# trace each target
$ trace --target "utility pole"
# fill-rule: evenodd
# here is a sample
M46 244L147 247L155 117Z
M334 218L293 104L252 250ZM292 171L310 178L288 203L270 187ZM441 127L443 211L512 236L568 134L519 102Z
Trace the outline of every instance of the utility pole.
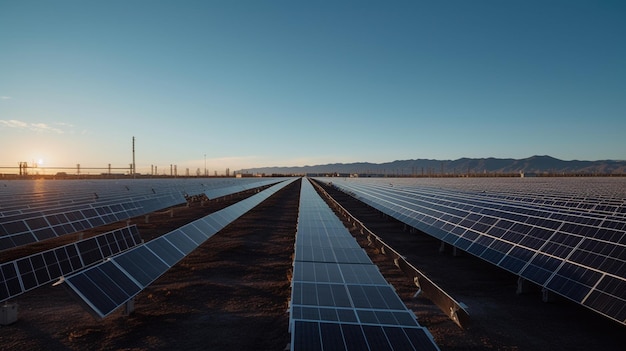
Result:
M132 173L134 179L135 177L136 170L135 157L135 138L133 135L132 140Z

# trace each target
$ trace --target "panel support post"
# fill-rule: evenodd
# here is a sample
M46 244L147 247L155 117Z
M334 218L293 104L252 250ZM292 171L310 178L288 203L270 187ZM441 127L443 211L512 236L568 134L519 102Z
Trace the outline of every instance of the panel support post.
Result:
M446 245L447 244L443 241L442 240L439 248L439 253L444 253L445 251Z
M132 298L126 302L124 306L123 316L128 316L134 312L134 298Z
M519 295L525 294L530 292L532 287L532 283L525 279L521 277L518 277L516 294Z
M456 257L461 256L462 252L463 251L459 250L456 246L453 246L452 251L453 249L452 253L453 257Z
M556 301L556 296L553 292L549 290L544 287L543 289L542 287L542 300L543 302L548 303Z
M422 294L422 290L420 285L419 278L418 276L414 276L414 283L418 289L417 290L413 297L415 298L421 295Z

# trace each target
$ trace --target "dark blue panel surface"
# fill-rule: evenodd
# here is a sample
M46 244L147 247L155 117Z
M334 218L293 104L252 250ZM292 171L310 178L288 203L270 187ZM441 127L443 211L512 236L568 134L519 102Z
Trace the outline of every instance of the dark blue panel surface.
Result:
M118 256L113 259L119 265L133 278L144 287L148 285L166 271L169 267L149 250L145 246L140 246L135 249L128 251L123 255Z
M159 240L153 240L145 245L151 250L171 267L172 266L184 257L184 254L181 252L168 241L164 239Z
M179 229L178 229L163 236L165 238L170 242L177 248L186 255L193 251L197 246L197 244L187 236Z

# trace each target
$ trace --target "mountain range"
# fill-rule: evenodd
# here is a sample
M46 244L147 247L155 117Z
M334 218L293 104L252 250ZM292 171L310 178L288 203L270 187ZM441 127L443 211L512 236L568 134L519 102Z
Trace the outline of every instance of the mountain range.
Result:
M533 156L525 159L479 158L462 158L455 160L416 159L412 160L397 160L392 162L380 163L359 162L355 163L339 163L319 165L294 167L266 167L241 170L236 173L251 174L344 174L354 174L378 176L386 175L401 176L424 176L463 175L468 174L473 175L488 174L497 175L526 173L524 174L534 174L569 175L576 174L599 175L626 175L626 160L618 160L581 161L577 160L567 161L548 156Z

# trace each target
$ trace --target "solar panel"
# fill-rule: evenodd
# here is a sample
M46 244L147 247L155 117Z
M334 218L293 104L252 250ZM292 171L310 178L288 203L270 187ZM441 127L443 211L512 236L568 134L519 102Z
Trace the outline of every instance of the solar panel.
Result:
M301 189L298 224L296 238L290 309L290 326L292 335L291 350L327 350L331 349L346 350L403 350L407 349L438 350L429 332L418 324L414 315L404 304L363 250L342 223L316 192L308 181L303 179Z
M359 248L324 247L310 243L309 245L302 244L296 246L296 256L303 262L309 261L322 262L353 263L369 263L370 260L366 253L359 247Z
M153 252L170 267L171 267L184 257L185 253L180 250L172 244L169 240L165 239L166 240L153 240L147 243L146 246L149 250Z
M294 324L294 333L292 349L297 350L439 350L432 342L432 338L425 328L417 327L398 327L374 325L310 321L296 320Z
M621 323L626 325L626 289L616 290L614 286L626 287L626 219L624 215L626 206L626 181L622 179L587 179L582 184L580 179L543 179L536 181L525 179L481 179L456 180L346 179L332 178L334 186L388 215L469 253L507 270Z
M110 260L71 277L71 281L66 280L66 282L81 298L89 307L95 311L107 311L112 310L124 304L143 289L137 282L132 279Z
M105 233L70 244L0 264L0 302L7 300L25 292L54 281L65 275L70 274L118 253L140 244L142 240L135 225L133 225Z
M70 276L65 279L69 291L79 298L95 318L104 318L131 299L183 258L214 234L234 220L259 204L281 189L293 182L296 178L291 178L283 181L263 191L226 208L208 215L168 233L149 242L127 251L89 269ZM230 222L224 218L231 218Z

